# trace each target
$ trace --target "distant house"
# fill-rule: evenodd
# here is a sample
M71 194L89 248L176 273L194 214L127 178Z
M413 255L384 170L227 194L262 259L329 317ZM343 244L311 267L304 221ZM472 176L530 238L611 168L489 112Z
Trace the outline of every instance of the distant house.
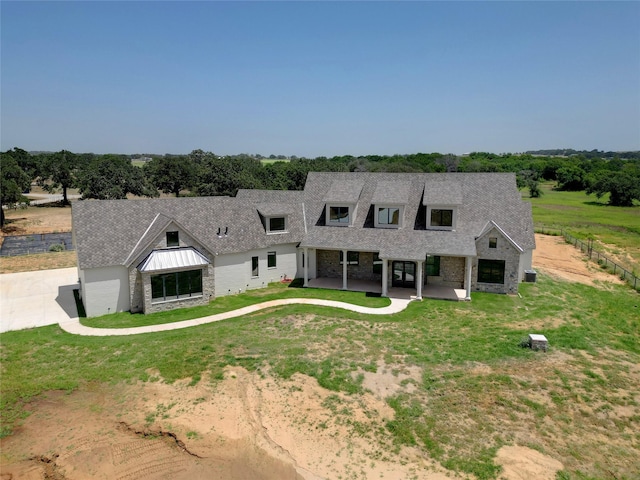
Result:
M119 311L151 312L207 303L214 298L264 286L268 283L294 277L303 279L305 286L319 285L323 279L342 289L367 287L386 296L391 288L407 288L419 299L430 286L457 289L468 300L472 291L516 293L525 270L530 268L535 244L530 203L522 202L513 174L473 173L394 174L390 173L309 173L304 191L240 190L235 198L211 197L76 202L73 206L73 228L83 300L88 317Z

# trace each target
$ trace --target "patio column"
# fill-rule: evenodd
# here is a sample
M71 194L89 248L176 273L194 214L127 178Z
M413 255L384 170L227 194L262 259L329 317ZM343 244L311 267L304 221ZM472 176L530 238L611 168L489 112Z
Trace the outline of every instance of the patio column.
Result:
M303 286L308 288L308 261L309 263L308 256L308 248L304 246L303 253L303 261L304 281Z
M416 286L417 290L416 299L418 300L422 300L423 275L423 261L419 261L418 263L417 261Z
M470 295L471 291L471 281L472 267L473 257L466 256L465 261L465 283L466 295L465 300L470 301L471 299Z
M347 250L343 250L342 252L343 256L343 284L342 288L343 290L347 290L347 283L348 259Z
M388 260L384 259L383 261L382 259L382 294L381 292L382 297L388 297Z

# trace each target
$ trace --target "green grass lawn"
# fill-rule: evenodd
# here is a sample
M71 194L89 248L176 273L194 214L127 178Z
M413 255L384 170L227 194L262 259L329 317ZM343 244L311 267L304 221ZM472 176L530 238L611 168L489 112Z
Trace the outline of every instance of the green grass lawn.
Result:
M516 442L521 429L531 432L528 446L563 460L565 478L607 478L609 470L619 478L632 478L640 457L639 388L629 368L640 363L640 296L624 286L605 289L553 281L541 275L537 284L522 284L520 297L475 293L471 303L426 300L412 303L405 312L391 316L367 316L337 309L296 305L263 311L241 318L175 331L132 336L95 338L69 335L56 326L1 334L2 380L1 419L5 436L25 416L24 401L47 390L71 390L96 382L115 383L152 380L147 372L154 369L168 382L188 377L196 384L205 371L219 378L225 365L237 365L289 379L295 371L314 377L326 389L358 395L363 392L362 377L352 374L360 369L374 372L378 361L389 365L421 367L423 375L414 392L397 395L387 400L396 413L394 420L367 434L391 437L396 445L411 445L452 469L485 478L497 478L499 468L492 461L499 446ZM278 285L225 299L224 309L285 295L300 296L300 290ZM531 331L544 332L550 342L550 353L534 352L518 344ZM389 300L359 294L308 289L310 296L345 294L344 299L374 306ZM612 406L622 406L636 412L629 416L603 417L601 413ZM132 315L109 323L130 326Z
M149 314L134 314L127 312L122 312L99 317L83 318L80 323L87 326L102 328L126 328L176 322L203 317L225 312L268 301L284 298L315 298L346 302L352 304L370 307L384 307L390 304L390 299L359 292L305 288L300 288L301 282L295 281L290 284L280 283L272 283L266 288L253 290L240 294L220 297L207 305L173 310Z
M528 198L528 190L523 190L523 199L531 202L535 226L537 231L558 231L562 228L578 238L583 239L591 237L596 240L598 249L614 256L626 267L636 271L636 275L640 275L640 206L636 205L632 207L615 207L608 205L608 197L597 198L593 195L588 195L584 192L566 192L553 190L553 183L545 183L541 185L544 194L538 198Z

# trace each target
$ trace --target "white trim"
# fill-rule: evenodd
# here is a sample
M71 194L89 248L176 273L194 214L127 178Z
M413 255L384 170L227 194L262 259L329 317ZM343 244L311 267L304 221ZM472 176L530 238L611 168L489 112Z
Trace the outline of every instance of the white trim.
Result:
M282 214L284 215L274 215L265 217L266 223L266 231L267 235L274 235L288 233L288 215ZM276 219L277 218L282 218L284 221L284 230L271 230L271 226L270 224L272 219Z
M355 209L353 204L338 203L326 203L326 215L325 222L327 226L334 226L347 227L352 225L353 223L355 213ZM330 219L331 215L330 212L332 208L348 208L348 222L333 221Z
M504 237L520 252L523 253L524 249L517 244L497 223L492 220L490 220L481 231L480 235L477 236L476 239L477 240L485 235L490 232L491 228L496 228L500 233Z
M158 218L161 214L160 213L156 214L156 215L143 234L138 240L136 244L132 250L123 264L128 265L131 257L136 251L142 240L147 234ZM170 220L169 218L167 223L171 223L171 218Z
M454 231L456 230L457 220L457 206L449 205L427 205L426 220L427 230ZM435 226L431 225L431 214L432 210L452 210L452 226Z
M374 224L375 228L398 229L403 227L404 209L404 205L390 204L374 204ZM379 223L378 218L380 209L398 209L398 224L396 225L393 224Z

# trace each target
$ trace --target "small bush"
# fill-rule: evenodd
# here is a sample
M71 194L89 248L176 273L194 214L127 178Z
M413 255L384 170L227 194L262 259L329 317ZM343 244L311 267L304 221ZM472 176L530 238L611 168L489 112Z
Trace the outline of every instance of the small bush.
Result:
M65 250L65 245L63 244L53 244L49 247L49 251L52 252L61 252Z

